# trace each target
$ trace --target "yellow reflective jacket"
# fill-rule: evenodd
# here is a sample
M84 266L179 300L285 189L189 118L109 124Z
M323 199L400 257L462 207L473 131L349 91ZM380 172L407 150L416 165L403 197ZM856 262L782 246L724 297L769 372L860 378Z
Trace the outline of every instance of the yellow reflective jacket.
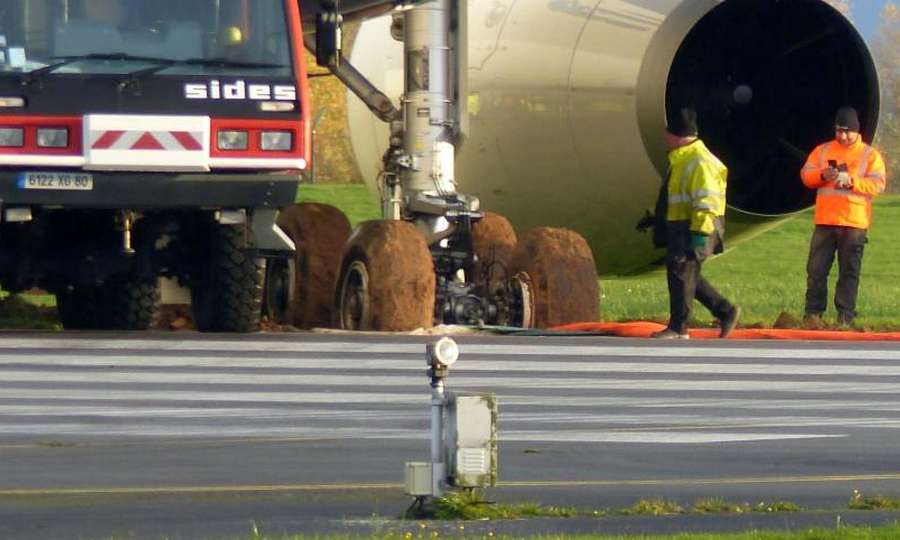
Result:
M669 152L670 173L668 187L668 195L667 222L688 221L690 232L711 235L715 232L717 218L724 216L726 205L727 168L716 156L711 153L700 139Z

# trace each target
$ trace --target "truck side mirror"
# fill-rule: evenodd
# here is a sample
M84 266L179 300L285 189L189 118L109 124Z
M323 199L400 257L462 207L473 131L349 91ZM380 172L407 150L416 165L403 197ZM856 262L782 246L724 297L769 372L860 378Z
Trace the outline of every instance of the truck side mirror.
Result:
M342 46L342 24L343 18L339 11L326 10L318 13L316 19L316 61L319 66L330 68L336 68L340 65Z

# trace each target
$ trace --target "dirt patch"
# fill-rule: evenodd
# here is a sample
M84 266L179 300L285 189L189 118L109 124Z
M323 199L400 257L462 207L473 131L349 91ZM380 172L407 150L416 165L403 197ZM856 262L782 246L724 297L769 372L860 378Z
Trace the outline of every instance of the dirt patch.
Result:
M161 330L170 330L174 331L191 330L196 330L193 318L190 304L164 304L160 306L154 329Z

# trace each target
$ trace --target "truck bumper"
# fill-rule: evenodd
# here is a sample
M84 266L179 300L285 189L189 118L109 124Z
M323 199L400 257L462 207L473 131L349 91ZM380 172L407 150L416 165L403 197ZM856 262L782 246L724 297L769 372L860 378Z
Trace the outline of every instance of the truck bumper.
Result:
M141 209L240 208L282 208L294 202L300 177L295 174L185 174L110 172L85 171L92 176L92 190L30 189L22 187L21 172L16 170L2 170L0 174L0 205L47 206L74 208Z

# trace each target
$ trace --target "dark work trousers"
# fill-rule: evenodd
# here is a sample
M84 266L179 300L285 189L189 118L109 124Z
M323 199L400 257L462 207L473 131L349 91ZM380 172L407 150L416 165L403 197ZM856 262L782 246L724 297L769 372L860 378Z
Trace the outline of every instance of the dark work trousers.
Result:
M725 298L706 280L701 275L702 261L715 249L711 244L720 241L714 236L710 236L705 247L694 250L689 248L689 234L686 239L675 238L670 233L667 257L667 276L670 304L670 319L668 327L679 333L686 333L694 299L698 301L720 320L732 313L734 306Z
M838 320L850 323L856 316L856 305L859 281L864 248L867 238L867 230L850 227L816 225L811 241L807 267L807 287L805 303L805 315L821 316L826 310L828 292L827 287L828 275L833 264L835 252L837 252L839 269L834 302L838 312Z

